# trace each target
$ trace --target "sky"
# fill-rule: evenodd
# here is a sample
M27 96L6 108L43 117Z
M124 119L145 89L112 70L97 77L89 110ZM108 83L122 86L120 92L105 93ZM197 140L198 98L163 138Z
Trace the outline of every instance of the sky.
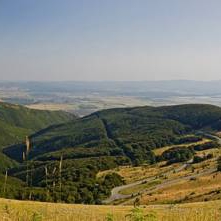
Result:
M221 0L215 0L0 0L0 80L70 81L130 81L183 79L198 80L221 80Z

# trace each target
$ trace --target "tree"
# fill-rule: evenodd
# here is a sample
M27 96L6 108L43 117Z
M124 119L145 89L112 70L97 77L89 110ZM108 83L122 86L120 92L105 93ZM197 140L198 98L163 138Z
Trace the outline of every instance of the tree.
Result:
M221 157L219 157L218 162L217 171L221 172Z

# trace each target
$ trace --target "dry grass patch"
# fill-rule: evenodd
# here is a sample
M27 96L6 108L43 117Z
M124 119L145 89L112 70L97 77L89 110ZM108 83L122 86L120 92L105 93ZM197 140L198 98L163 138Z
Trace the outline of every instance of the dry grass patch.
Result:
M146 182L144 180L144 182L138 185L124 189L118 193L121 193L119 194L129 195L135 193L137 193L144 190L148 188L155 187L153 186L157 185L161 183L161 180L157 179L152 181Z
M128 214L131 214L132 206L100 206L57 204L36 202L20 201L0 199L0 221L69 221L107 221L107 214L111 215L113 221L130 221ZM153 220L160 221L216 221L220 220L221 201L213 201L215 202L197 203L178 205L167 205L145 206L141 206L141 209L144 215L149 214L154 214L156 218ZM151 221L151 219L147 219L147 221Z
M108 170L100 172L97 175L97 177L102 177L109 173L113 173L113 172L117 173L124 178L124 179L127 184L135 182L141 180L143 180L149 177L159 176L167 172L172 171L177 168L179 168L182 164L179 163L171 165L165 166L165 163L167 162L162 162L152 165L146 165L135 167L129 166L125 166L117 168L112 170Z
M142 194L140 200L142 204L156 203L175 202L181 201L192 202L207 199L216 199L220 197L221 197L221 174L219 173L214 173L207 175L193 179L181 180L178 182L165 187L150 194Z
M41 110L45 110L58 111L58 110L71 111L76 108L76 105L72 104L55 103L36 103L38 104L33 104L27 105L25 106L31 109Z
M221 149L219 148L213 148L209 149L200 151L196 151L196 154L195 155L203 157L204 156L209 154L213 154L213 156L217 156L221 154Z
M193 143L183 144L175 145L167 146L160 148L155 149L153 150L154 154L158 156L162 155L163 151L164 153L165 151L170 149L174 147L181 147L185 148L190 146L193 145L203 144L212 141L209 139L205 138L204 137L202 141L200 141Z

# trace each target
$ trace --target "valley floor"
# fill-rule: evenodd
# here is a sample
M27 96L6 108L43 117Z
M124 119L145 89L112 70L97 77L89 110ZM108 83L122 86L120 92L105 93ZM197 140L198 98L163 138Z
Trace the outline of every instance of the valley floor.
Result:
M133 220L130 215L133 207L129 206L110 206L88 205L60 204L47 203L24 201L9 200L5 199L0 199L0 221L21 221L19 220L28 221L90 221L107 221L105 220L124 221ZM175 205L164 205L144 206L140 206L141 210L144 215L151 214L153 219L148 219L146 220L167 221L216 221L221 220L221 201L211 201L209 202L195 203L191 203ZM108 219L108 217L113 217L112 219Z

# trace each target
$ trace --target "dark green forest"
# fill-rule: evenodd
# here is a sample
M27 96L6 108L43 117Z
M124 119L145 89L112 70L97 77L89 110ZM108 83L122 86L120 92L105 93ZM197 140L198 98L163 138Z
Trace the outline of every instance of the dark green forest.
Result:
M123 184L124 180L118 175L114 173L107 176L101 179L96 177L97 172L108 169L114 168L120 165L129 165L152 164L162 160L166 160L170 163L187 161L193 158L195 152L204 149L211 148L218 144L212 142L208 144L193 146L185 149L175 148L162 154L162 156L155 156L153 150L168 145L189 143L198 141L203 138L198 135L193 135L198 131L215 131L221 129L221 108L210 105L189 104L185 105L158 107L145 107L110 109L97 112L82 118L77 118L66 113L58 112L45 112L30 114L31 110L23 109L19 106L17 115L15 107L9 105L10 112L7 112L9 116L0 110L0 117L4 123L24 129L24 132L18 133L16 129L11 133L13 137L19 137L11 141L9 136L2 147L2 152L0 156L3 162L0 166L2 174L7 170L9 175L7 188L4 188L4 182L0 182L0 187L5 190L1 192L2 196L11 198L36 200L57 202L99 204L109 195L112 188L119 185ZM30 144L30 148L27 153L27 145L23 142L19 142L27 135L29 136ZM10 186L15 183L14 191L11 191ZM28 113L24 116L21 114ZM18 191L22 189L25 191Z

